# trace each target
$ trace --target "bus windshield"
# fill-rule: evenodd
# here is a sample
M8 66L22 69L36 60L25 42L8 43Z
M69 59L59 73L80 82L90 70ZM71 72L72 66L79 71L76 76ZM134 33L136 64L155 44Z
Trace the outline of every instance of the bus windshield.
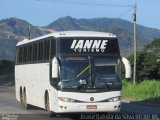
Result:
M60 58L60 66L61 70L60 75L60 81L58 84L61 89L73 88L78 89L98 88L103 88L105 89L113 84L121 83L120 82L118 76L118 70L117 59L113 60L103 59L97 58L91 59L88 57L63 57L65 58Z
M83 57L69 57L67 58L62 58L60 59L61 69L61 80L59 84L60 87L63 88L77 88L79 84L81 84L83 81L83 84L87 84L88 80L89 69L90 65L89 67L89 62L87 58Z
M103 88L107 87L111 85L118 84L120 84L120 68L119 64L118 64L116 59L95 59L94 70L94 76L93 78L95 82L94 83L96 84L94 84L96 88Z

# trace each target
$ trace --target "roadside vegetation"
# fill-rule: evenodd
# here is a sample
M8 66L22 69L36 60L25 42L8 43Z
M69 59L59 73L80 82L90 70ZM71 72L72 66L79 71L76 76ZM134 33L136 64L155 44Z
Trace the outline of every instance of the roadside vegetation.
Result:
M160 103L160 79L159 81L153 80L145 80L140 83L136 84L131 83L133 82L128 82L124 80L123 79L122 85L123 83L122 91L122 95L124 100L137 101L145 102L154 103Z
M145 46L143 50L139 52L138 51L137 62L137 73L136 71L137 77L137 84L133 84L132 79L127 81L128 80L123 80L122 84L122 90L123 98L124 100L137 101L147 102L154 103L159 103L160 105L160 39L156 39L150 44ZM132 72L133 70L133 55L129 56L129 58L130 61L132 66Z
M0 86L2 84L6 84L10 85L14 84L14 62L12 61L4 60L0 60Z

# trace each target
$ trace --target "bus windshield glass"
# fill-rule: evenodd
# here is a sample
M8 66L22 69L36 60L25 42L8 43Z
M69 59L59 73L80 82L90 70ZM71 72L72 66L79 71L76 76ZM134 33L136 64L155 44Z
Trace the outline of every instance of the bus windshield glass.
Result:
M103 89L102 88L106 89L108 86L112 86L114 84L120 84L119 75L119 67L117 63L117 59L105 59L97 58L81 57L66 57L62 58L61 56L60 61L61 71L60 74L60 81L58 85L63 89L72 88L78 89L82 89L95 88L95 89L99 88Z
M82 83L87 84L88 80L89 69L90 65L89 67L89 62L87 58L85 57L69 57L67 58L62 58L60 59L61 69L61 80L59 84L60 87L63 88L77 88L80 83L80 82L84 82Z
M120 84L120 67L117 63L117 60L115 59L95 59L94 70L94 76L93 74L94 78L93 76L94 82L94 86L97 88L104 88L112 85L119 84Z

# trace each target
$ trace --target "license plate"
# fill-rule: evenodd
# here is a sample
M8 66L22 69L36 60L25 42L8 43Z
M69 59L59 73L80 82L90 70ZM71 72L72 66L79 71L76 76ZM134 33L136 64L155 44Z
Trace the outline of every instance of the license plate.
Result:
M97 109L97 105L87 105L86 108L89 109Z

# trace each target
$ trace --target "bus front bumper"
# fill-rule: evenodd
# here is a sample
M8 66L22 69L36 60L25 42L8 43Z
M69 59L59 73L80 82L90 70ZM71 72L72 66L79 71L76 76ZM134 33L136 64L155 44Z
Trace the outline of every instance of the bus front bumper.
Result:
M78 112L76 113L81 112L118 112L120 111L121 103L122 102L118 101L116 102L108 102L92 103L79 103L63 102L59 102L58 108L56 112L57 113L71 113L76 112L74 113Z

